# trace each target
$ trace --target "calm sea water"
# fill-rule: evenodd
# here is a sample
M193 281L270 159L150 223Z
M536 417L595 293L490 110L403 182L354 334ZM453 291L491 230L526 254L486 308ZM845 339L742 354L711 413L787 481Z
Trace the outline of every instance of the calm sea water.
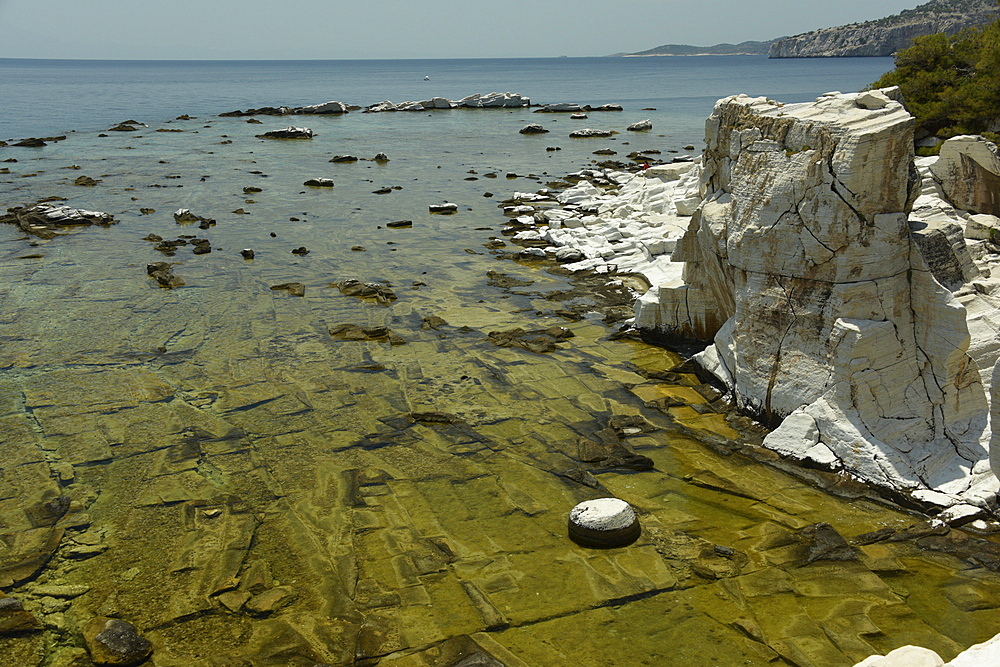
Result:
M214 114L232 109L273 105L302 105L335 100L364 106L387 99L398 102L441 96L454 100L477 92L506 91L529 96L535 102L619 103L628 108L656 107L660 119L699 140L701 123L717 98L736 93L767 96L787 102L805 101L830 90L859 90L893 67L891 58L802 59L771 60L755 56L701 57L416 60L296 61L76 61L0 59L0 99L5 107L0 115L0 139L102 128L130 117L145 122L161 122L181 114Z
M81 627L97 615L127 619L154 643L154 662L161 667L346 664L452 664L481 650L508 665L848 665L912 642L948 656L996 634L1000 576L905 540L859 547L859 561L807 562L801 528L826 521L848 539L882 528L906 528L919 518L861 497L843 498L740 455L723 455L707 443L752 442L760 433L714 409L676 354L638 341L609 341L602 304L538 262L515 261L499 230L509 222L497 205L514 192L534 191L613 152L659 150L665 160L700 144L705 118L719 97L741 92L792 102L865 86L891 67L890 59L777 60L756 57L316 62L118 62L0 61L0 139L68 134L44 147L0 147L0 204L5 208L58 196L74 207L111 212L119 222L42 241L0 224L0 585L40 618L45 631L0 638L0 666L68 664L79 657ZM250 119L217 116L238 108L340 101L355 105L495 91L519 92L537 102L621 103L626 110L578 120L517 109ZM641 517L642 538L626 549L585 550L566 538L567 513L579 501L610 494L632 503ZM644 428L620 428L626 446L652 459L654 470L602 469L580 445L612 438L610 425L640 418ZM574 335L549 355L493 345L490 332L567 327ZM337 284L349 278L390 287L399 298L384 306L342 293ZM329 332L343 324L390 330L407 344L337 339ZM155 239L209 240L211 253L162 255ZM312 141L267 141L255 136L292 122L315 130ZM146 274L148 262L168 261L185 286L164 290ZM207 229L173 220L178 207L218 221ZM569 139L581 126L617 130L607 139ZM63 601L49 597L50 584L88 591ZM456 215L430 215L428 203L457 202ZM102 132L125 118L146 124L133 132ZM655 124L652 132L627 132L627 125L647 117ZM526 122L541 122L550 134L519 135ZM336 180L336 188L304 188L317 175ZM962 547L951 536L933 544L944 551ZM581 320L559 314L576 305L586 312ZM501 289L495 272L517 279ZM67 513L53 526L53 506ZM344 153L361 160L330 163Z

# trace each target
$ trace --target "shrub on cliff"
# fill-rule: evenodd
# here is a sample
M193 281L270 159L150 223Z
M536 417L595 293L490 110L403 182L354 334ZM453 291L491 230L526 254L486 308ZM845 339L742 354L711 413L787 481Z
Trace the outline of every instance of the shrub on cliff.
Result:
M984 134L995 140L999 139L1000 125L1000 19L978 29L968 29L956 35L935 34L916 38L913 46L897 53L895 57L896 67L877 81L872 87L900 86L909 110L917 119L917 138L934 135L943 139L962 134Z

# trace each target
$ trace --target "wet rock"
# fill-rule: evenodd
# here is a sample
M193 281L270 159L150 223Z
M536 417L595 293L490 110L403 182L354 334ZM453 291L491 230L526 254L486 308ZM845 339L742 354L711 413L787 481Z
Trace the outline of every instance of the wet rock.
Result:
M19 147L43 147L47 145L45 141L39 138L26 138L15 143L12 145Z
M810 563L821 560L840 561L847 561L858 560L857 551L828 523L823 522L804 527L798 535L806 540L808 552L805 563Z
M243 258L249 260L254 259L255 255L254 250L249 248L241 249L240 253Z
M450 203L438 204L433 204L429 205L429 213L446 214L451 214L457 212L458 208L457 204L448 202Z
M304 182L305 186L315 187L332 188L336 185L333 180L329 178L318 177L316 178L312 178Z
M487 281L489 285L506 289L513 287L532 285L534 281L530 280L521 280L499 272L494 270L487 271Z
M311 139L315 136L312 130L308 128L290 126L282 129L266 132L260 135L254 135L258 138L267 139L287 139L298 140Z
M112 214L73 208L68 206L41 203L28 207L15 207L8 209L6 215L0 215L0 223L13 224L26 233L45 239L49 239L64 232L68 227L96 225L107 226L117 222Z
M291 253L296 255L303 256L309 253L309 250L305 246L301 246L296 248L291 251Z
M421 327L423 329L429 329L438 330L442 327L449 325L443 318L432 314L431 316L423 317Z
M20 600L14 597L7 597L0 591L0 636L18 634L42 629L41 625L31 612L24 610Z
M348 105L338 101L329 101L329 102L302 107L295 110L296 113L305 114L316 114L339 115L349 113Z
M388 342L394 346L406 344L406 340L393 332L387 327L380 326L370 327L363 327L353 324L340 324L330 328L329 332L332 337L349 341L381 341Z
M138 130L141 124L133 120L127 120L107 130L107 131L124 132L133 132Z
M461 418L454 414L436 411L424 411L422 412L411 412L408 416L415 421L426 424L443 424L456 425L466 423Z
M91 187L97 185L97 181L89 176L82 175L74 180L74 185L78 186Z
M137 665L148 657L153 651L152 644L138 633L133 625L122 620L103 617L95 617L84 626L83 637L93 662L98 665L119 665L124 666Z
M389 228L409 228L413 225L412 221L408 220L404 220L400 221L390 222L385 225Z
M332 158L329 162L334 163L349 163L358 162L358 157L351 155L337 155Z
M183 208L177 210L173 213L173 217L176 223L181 224L198 223L209 226L217 224L214 219L198 216L188 209Z
M165 262L154 262L147 265L147 274L158 282L160 286L166 288L174 288L184 286L185 282L180 278L176 276L172 273L172 265Z
M253 194L263 192L262 188L253 186L242 187L243 194Z
M192 253L198 255L207 254L211 252L211 248L210 241L206 239L193 239L191 242L193 246Z
M488 336L493 344L499 347L519 347L538 354L554 352L557 348L557 344L575 335L571 331L563 327L552 327L545 330L526 331L520 328L503 331L488 332Z
M587 128L575 131L570 133L570 138L604 138L612 136L616 133L609 130Z
M373 194L383 195L385 194L389 194L392 192L392 188L386 187L382 188L380 188L374 191L373 190Z
M222 593L216 598L222 606L233 613L239 612L247 602L253 597L252 594L246 591L227 591Z
M537 134L548 133L549 131L539 124L532 123L525 126L519 130L519 133L524 134Z
M270 589L254 596L244 604L246 610L253 615L261 616L265 616L270 614L289 605L297 599L297 593L289 587L282 586Z
M291 114L292 110L287 107L263 107L256 109L252 108L245 111L238 110L219 114L220 117L242 117L259 115L274 116L281 116Z
M389 287L375 283L364 283L355 279L350 279L334 284L343 294L350 296L355 296L361 298L374 299L380 303L386 304L397 299L396 295Z
M590 109L592 111L604 112L611 111L623 111L623 107L619 104L613 103L609 103Z
M270 289L276 291L286 291L293 296L303 297L305 293L305 284L298 282L290 282L270 286Z
M648 131L652 129L653 125L650 119L646 119L632 124L627 127L627 131L639 132Z

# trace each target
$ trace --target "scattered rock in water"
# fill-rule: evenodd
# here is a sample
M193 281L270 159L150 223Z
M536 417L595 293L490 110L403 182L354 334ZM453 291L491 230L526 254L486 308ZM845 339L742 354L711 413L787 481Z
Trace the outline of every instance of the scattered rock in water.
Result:
M525 126L519 130L519 133L524 134L539 134L548 133L549 131L539 124L533 123Z
M373 299L383 304L388 304L389 302L397 300L397 296L389 287L372 282L364 283L355 279L350 279L331 285L336 287L345 295L369 299Z
M145 127L144 125L134 120L127 120L107 130L107 131L126 132L132 132L137 131L141 127Z
M212 250L210 242L208 239L192 239L191 243L193 246L192 252L196 255L208 254Z
M253 194L263 192L262 188L254 186L247 186L242 188L243 194Z
M603 138L610 137L617 133L613 131L600 129L586 128L585 129L577 130L570 133L569 138Z
M351 155L336 155L328 162L335 163L350 163L357 162L359 158L355 156Z
M386 226L389 228L410 228L414 225L411 220L401 220L387 223Z
M561 147L551 146L545 148L547 152L562 151Z
M137 665L148 657L153 651L152 645L148 640L141 636L133 625L122 620L103 617L97 617L90 620L83 628L83 637L93 662L98 665L115 665L126 666Z
M534 113L574 113L582 111L585 108L580 105L575 103L556 103L552 104L544 105L534 111Z
M143 215L149 215L155 213L155 209L151 208L140 208L140 214Z
M291 251L291 253L296 255L303 256L309 253L309 250L305 246L301 246L296 248Z
M248 248L240 250L240 253L243 258L247 260L251 260L255 258L255 254L253 249Z
M47 142L40 138L36 138L32 137L21 140L13 144L13 146L22 147L43 147L47 145Z
M74 185L79 186L88 187L92 187L97 185L98 181L92 178L85 175L82 175L74 180Z
M156 262L147 264L147 274L156 280L161 287L172 289L186 285L184 281L172 273L172 265L166 262Z
M305 284L298 282L290 282L270 286L270 289L276 291L286 291L293 296L303 297L305 293Z
M589 118L587 114L585 113L574 113L570 115L570 119L578 120L587 119Z
M389 194L392 192L392 188L386 187L384 187L373 191L373 194L382 195Z
M618 152L608 148L600 149L593 152L594 155L607 156L616 155Z
M250 213L241 207L231 212L234 214L239 215L249 215Z
M386 326L363 327L350 323L333 326L329 330L330 335L335 338L347 341L381 341L388 342L394 346L406 344L407 341L393 332Z
M117 222L112 214L73 208L68 206L41 203L28 207L14 207L7 210L7 214L0 216L0 223L14 224L24 232L45 239L50 239L62 233L69 227L96 225L107 226Z
M312 178L304 182L305 186L315 187L332 188L335 186L333 179L320 177Z
M363 246L357 245L351 247L351 251L354 252L365 252L367 249Z
M557 344L562 342L574 336L573 332L564 327L551 327L543 330L526 331L520 328L503 331L488 332L488 336L493 344L499 347L519 347L540 354L553 352L558 349Z
M254 118L251 118L246 121L247 124L263 124L263 122L258 119Z
M201 229L205 229L216 224L214 219L204 217L196 215L188 209L179 209L173 213L173 218L177 224L188 224L198 222Z
M628 131L639 132L652 130L653 126L651 120L647 119L631 124L627 128Z
M591 111L605 112L608 111L623 111L623 107L619 104L613 103L609 103L592 108Z
M308 128L289 126L281 129L267 132L255 136L262 139L290 139L294 140L311 139L315 136L312 130Z
M249 109L245 111L238 110L219 114L220 117L243 117L259 115L272 116L282 116L292 114L292 109L285 107L263 107L258 109Z
M445 203L443 204L433 204L429 205L429 212L436 214L452 214L457 212L459 206L455 203Z

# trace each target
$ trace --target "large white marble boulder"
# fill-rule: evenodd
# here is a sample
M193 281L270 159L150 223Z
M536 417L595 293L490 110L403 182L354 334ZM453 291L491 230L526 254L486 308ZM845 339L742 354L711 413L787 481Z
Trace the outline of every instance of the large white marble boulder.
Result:
M981 276L964 239L965 217L928 198L910 215L921 189L913 158L913 119L890 90L826 95L811 103L787 104L737 95L720 101L706 124L706 142L701 179L702 199L672 257L684 264L682 279L660 284L637 306L637 324L715 341L698 359L730 388L736 405L778 426L764 441L775 450L844 470L861 479L897 489L934 490L944 505L965 499L980 506L998 484L989 471L989 374L997 356L970 335L965 285ZM985 379L977 362L990 362Z
M996 215L1000 216L1000 152L995 144L978 135L962 135L947 140L941 147L938 160L930 169L941 185L947 198L957 208L975 213Z

